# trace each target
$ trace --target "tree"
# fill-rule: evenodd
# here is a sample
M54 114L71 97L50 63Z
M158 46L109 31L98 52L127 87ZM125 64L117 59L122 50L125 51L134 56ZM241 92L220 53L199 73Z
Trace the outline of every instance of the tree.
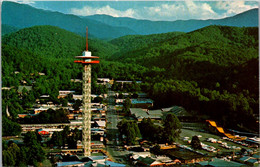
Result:
M144 139L149 140L153 142L158 142L162 140L162 134L163 130L161 126L156 125L152 122L150 118L144 118L138 125L143 138Z
M14 160L17 161L19 160L20 148L14 143L13 143L9 146L8 151L10 151L10 152L13 156Z
M30 148L23 146L20 148L20 154L18 160L18 166L28 166L25 164L28 164L28 157L27 153L29 152Z
M3 136L12 136L19 135L21 133L22 129L20 125L21 124L19 124L8 119L7 117L3 116L2 119L3 122L2 123L3 129L2 127L3 132Z
M163 135L165 142L167 142L171 144L177 139L175 138L178 138L181 132L181 125L179 119L175 116L177 115L172 114L168 114L163 122L164 128Z
M55 146L60 146L64 145L63 142L63 138L61 132L54 132L50 141L49 142L49 143L54 145Z
M158 144L156 145L152 148L151 147L151 152L156 155L161 155L162 153L162 152L159 145Z
M247 151L245 148L243 148L239 151L243 154Z
M101 103L103 100L103 98L98 96L99 97L95 97L93 101L95 103Z
M15 160L12 154L9 150L3 150L3 156L2 154L3 160L3 165L6 166L14 166L15 164Z
M124 95L120 92L118 96L119 99L123 99L124 97Z
M72 135L70 137L69 135L68 144L69 149L70 148L75 148L73 149L77 148L77 142L78 140L82 140L82 133L76 128L72 131Z
M135 140L137 135L136 134L134 127L130 125L132 124L128 123L127 122L126 137L126 141L127 145L131 145L135 144Z
M67 144L69 133L70 135L70 130L69 126L65 126L62 132L63 144L67 143L65 144Z
M130 115L130 112L131 102L130 98L126 98L123 104L123 107L122 112L128 114L126 115Z
M45 158L45 153L41 146L39 145L41 144L34 144L29 147L30 149L28 153L27 151L28 160L28 164L31 165L38 166L39 161L40 162L44 162L43 161Z
M133 93L132 97L134 98L138 98L139 94L138 96L138 93Z
M67 107L68 105L68 99L66 98L60 98L60 101L63 107Z
M39 144L37 138L36 134L34 134L36 133L32 131L28 131L24 136L24 140L23 138L24 144L25 146L30 147L30 146L35 144Z
M74 104L73 103L73 108L75 111L79 111L81 104L81 100L76 100Z
M26 158L29 165L31 165L38 166L38 162L43 162L43 161L45 158L45 153L40 144L35 133L35 132L30 131L26 133L24 137L24 141L25 147L29 148L27 149L29 150L25 149L27 152L27 158Z
M140 131L136 122L136 121L127 120L123 119L123 120L119 122L117 126L120 134L120 136L122 139L124 135L125 136L125 140L128 145L136 144L135 143L136 137L140 137L141 136Z
M2 141L2 150L7 150L8 149L8 145L7 141L3 140Z
M202 148L201 143L198 137L199 136L193 136L192 139L191 144L194 149L201 149Z

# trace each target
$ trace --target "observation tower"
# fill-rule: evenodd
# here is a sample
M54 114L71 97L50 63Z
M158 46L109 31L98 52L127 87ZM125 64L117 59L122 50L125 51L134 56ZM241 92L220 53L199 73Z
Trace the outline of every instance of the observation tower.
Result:
M75 60L74 63L78 63L82 65L83 65L83 81L82 88L83 100L82 98L83 104L83 109L82 114L83 118L82 135L83 152L84 156L90 156L91 154L91 64L98 64L100 60L92 60L100 57L92 56L90 51L88 51L88 26L86 29L86 51L83 51L82 56L78 56L74 57L81 60Z

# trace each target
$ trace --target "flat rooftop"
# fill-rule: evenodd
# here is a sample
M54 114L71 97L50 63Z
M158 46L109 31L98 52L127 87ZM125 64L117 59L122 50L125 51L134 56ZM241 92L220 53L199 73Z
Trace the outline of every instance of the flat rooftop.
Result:
M162 116L163 115L161 110L149 110L138 108L130 108L130 110L131 114L132 114L137 118L147 118L156 119L160 119Z

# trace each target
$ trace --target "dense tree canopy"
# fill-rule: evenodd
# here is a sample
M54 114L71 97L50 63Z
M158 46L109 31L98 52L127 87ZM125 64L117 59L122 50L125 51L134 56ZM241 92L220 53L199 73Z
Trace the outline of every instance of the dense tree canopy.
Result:
M78 140L82 140L82 132L80 131L76 128L72 130L68 127L70 126L65 126L63 130L59 132L54 132L51 139L48 143L51 146L56 146L60 147L63 146L63 147L67 144L69 149L76 149L77 147L77 142Z
M163 133L165 142L167 142L171 144L178 138L181 132L181 124L179 120L176 116L177 115L172 114L168 114L164 120L163 119L164 130L163 128L164 132Z
M69 121L68 116L67 118L68 112L68 111L63 109L59 109L55 110L51 109L46 110L48 111L44 111L35 116L31 117L33 118L28 117L22 118L18 120L20 123L25 124L34 124L51 123L68 123Z
M138 125L143 138L144 139L158 143L162 142L163 140L163 127L159 126L160 125L155 125L149 117L148 119L144 118Z
M24 137L24 144L20 146L18 146L14 143L12 143L8 146L10 147L4 147L3 152L3 165L6 166L24 166L29 165L38 166L45 158L45 153L41 145L40 141L37 140L37 136L36 132L27 132ZM6 145L6 141L2 141L5 143Z
M137 121L131 121L123 119L123 120L119 122L117 126L121 137L122 138L126 137L125 138L126 144L131 145L135 144L136 140L137 137L141 137L140 131L136 122Z

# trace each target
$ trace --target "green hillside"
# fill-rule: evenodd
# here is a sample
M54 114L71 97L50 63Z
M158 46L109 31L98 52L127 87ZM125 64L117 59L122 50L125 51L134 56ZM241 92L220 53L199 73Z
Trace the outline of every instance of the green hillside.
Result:
M56 58L66 58L81 54L79 51L84 50L85 42L84 38L80 36L65 30L61 29L57 27L49 26L36 26L34 27L26 28L14 33L4 36L2 42L7 45L15 46L15 47L29 50L34 53L38 55L47 56L52 56Z
M211 26L191 32L175 36L171 33L167 33L162 35L157 35L143 36L141 42L138 38L126 36L110 41L114 44L121 48L122 52L114 54L110 59L116 60L121 62L134 63L142 65L146 67L158 67L166 71L165 76L170 78L190 80L193 80L202 84L208 87L213 83L210 82L217 82L218 80L222 80L223 75L215 75L223 72L224 75L226 70L231 66L240 65L254 58L258 58L258 28L242 28L222 26ZM134 45L140 43L139 48L138 47L131 49L130 42Z
M4 36L2 40L4 44L28 50L38 55L51 57L58 58L73 58L78 55L81 55L82 51L85 50L85 44L86 40L82 36L76 35L76 34L57 27L51 26L35 26L28 28L22 29L17 32L10 34ZM112 45L100 40L94 39L90 39L89 42L90 48L94 55L103 57L103 56L110 56L117 48Z
M119 47L120 51L119 50L120 54L116 55L119 57L123 57L121 56L126 52L140 49L149 47L164 41L174 38L174 37L185 33L181 32L171 32L169 33L156 34L148 35L131 35L125 36L111 40L110 43ZM113 56L113 60L115 57L115 56Z
M220 65L239 64L254 57L257 57L258 53L257 49L258 47L258 28L243 28L220 26L211 26L201 29L188 33L176 36L171 36L171 34L167 34L171 39L162 40L158 43L153 43L149 47L144 44L144 48L138 50L133 50L119 57L114 58L126 62L140 62L144 65L153 65L161 67L168 67L172 65L172 59L178 58L187 60L206 61ZM129 44L121 42L120 44L116 44L116 39L110 42L121 47L127 48ZM144 38L145 42L149 43L150 38ZM122 37L118 39L126 38L127 41L129 37ZM133 40L132 43L136 42L138 40ZM159 59L161 63L158 63Z
M3 80L3 86L18 86L19 83L18 78L14 85L14 81L9 81L9 75L13 75L14 71L19 71L27 75L36 72L44 72L49 77L60 78L60 86L69 89L70 78L81 78L81 66L77 65L73 62L76 56L81 55L83 50L85 50L85 45L86 39L74 33L52 26L36 26L28 28L22 29L16 32L3 36L2 43L2 54L3 76L7 76ZM130 65L117 62L107 62L106 59L118 51L118 47L105 41L97 39L89 39L89 48L94 56L100 56L100 64L93 66L93 70L94 82L97 76L102 77L108 77L122 79L134 79L131 73L136 73L135 77L140 79L141 75L138 71L142 71L145 69L139 65Z
M159 42L150 42L151 36L143 36L141 46L125 52L116 53L110 58L120 62L130 63L142 65L150 69L144 75L148 87L147 91L155 101L155 107L160 107L176 105L180 105L189 110L197 111L200 114L206 114L209 118L214 119L226 126L237 128L238 126L242 128L246 126L256 130L257 124L255 118L252 114L257 114L259 110L257 107L259 103L258 96L259 91L258 84L258 61L259 63L258 55L259 46L258 35L258 28L242 28L223 26L210 26L189 33L172 36L168 34L169 38L160 40L160 35L156 35ZM130 43L140 43L138 38L131 38L127 36L112 40L111 42L121 48L129 48ZM225 121L234 118L234 121ZM252 120L250 125L247 120ZM131 41L129 43L124 41Z

